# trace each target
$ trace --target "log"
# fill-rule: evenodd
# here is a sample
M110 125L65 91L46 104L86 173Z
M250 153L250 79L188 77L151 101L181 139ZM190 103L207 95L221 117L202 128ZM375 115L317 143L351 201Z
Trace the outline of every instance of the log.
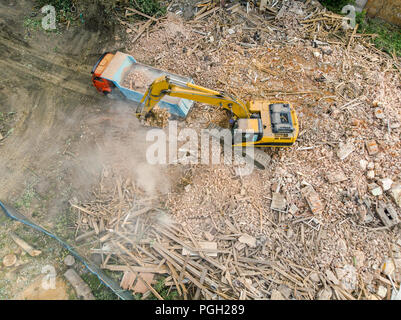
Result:
M77 273L74 269L68 269L64 274L64 276L69 282L72 286L76 292L77 296L83 299L84 300L95 300L95 298L92 293L90 288L89 287L82 279Z
M39 250L34 249L34 248L23 240L18 237L17 235L12 232L9 233L14 242L19 246L31 256L33 257L37 256L41 254L41 251Z

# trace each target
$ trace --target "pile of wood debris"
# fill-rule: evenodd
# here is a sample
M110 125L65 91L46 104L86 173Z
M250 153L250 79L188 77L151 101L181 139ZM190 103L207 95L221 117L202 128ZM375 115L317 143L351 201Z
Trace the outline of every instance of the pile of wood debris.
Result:
M76 237L77 244L90 237L91 253L101 256L101 267L106 270L122 272L121 287L125 290L131 290L135 293L142 293L143 300L151 294L160 299L164 298L152 287L155 275L164 275L164 286L175 288L181 297L195 299L203 298L244 299L249 298L260 299L272 293L267 280L274 271L295 282L298 287L299 297L312 298L313 294L307 288L306 284L314 284L309 278L305 280L297 274L288 273L279 262L272 263L262 258L266 240L258 240L253 236L241 233L234 224L228 223L225 232L206 233L207 240L193 233L182 225L173 221L163 208L158 207L155 199L147 198L135 192L135 188L130 180L122 181L114 175L103 176L101 184L93 191L97 198L83 205L71 204L78 214Z
M105 255L103 266L126 272L122 285L135 291L136 279L151 279L140 272L166 274L166 282L186 298L261 299L389 299L398 290L401 279L401 240L397 223L401 211L400 126L401 120L400 59L377 50L368 40L375 36L356 34L357 28L342 31L340 17L328 12L314 1L288 1L281 7L279 1L267 1L263 14L237 4L226 9L209 5L200 7L192 20L185 21L171 11L166 18L148 20L137 25L124 24L130 31L128 45L137 60L173 72L192 77L197 84L231 93L241 98L260 97L278 100L288 100L296 106L301 128L296 146L287 149L269 150L273 160L270 170L255 171L249 176L237 177L232 168L224 165L211 166L187 165L187 174L169 194L162 209L156 204L136 199L127 187L114 188L104 203L101 197L92 204L85 204L79 211L89 219L97 211L113 222L104 230L109 230L97 252ZM216 122L217 107L200 106L188 116L185 126L205 128L208 122ZM146 291L157 296L149 281L143 281ZM175 222L166 223L159 215L172 217Z
M144 124L146 126L156 127L163 128L167 126L170 115L170 114L167 109L161 108L157 106L155 106L152 110L150 115L145 119Z
M132 90L136 90L141 89L142 91L146 91L149 86L152 82L152 79L150 78L145 74L137 71L132 71L134 72L127 73L127 74L124 79L122 85Z

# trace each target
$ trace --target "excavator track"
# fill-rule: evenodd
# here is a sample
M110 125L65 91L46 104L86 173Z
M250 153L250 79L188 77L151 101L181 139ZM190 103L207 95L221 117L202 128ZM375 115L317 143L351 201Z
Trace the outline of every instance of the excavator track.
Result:
M267 169L271 161L271 157L267 153L262 150L258 148L253 148L253 156L248 153L245 154L243 148L237 148L233 147L233 152L242 157L244 157L247 162L254 163L257 168L263 170ZM219 138L222 145L225 145L226 138L225 140L224 138L229 135L231 139L231 134L226 130L222 130L225 129L213 123L211 123L207 128L208 131L215 129L218 130L219 134L215 136L213 133L209 132L209 135L215 138ZM231 142L230 145L231 147Z

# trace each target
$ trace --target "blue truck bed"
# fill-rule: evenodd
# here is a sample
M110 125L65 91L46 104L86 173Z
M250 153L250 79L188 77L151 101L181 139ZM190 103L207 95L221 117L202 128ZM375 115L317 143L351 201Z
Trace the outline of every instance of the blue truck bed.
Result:
M186 82L193 82L192 78L177 75L139 63L131 56L121 52L117 52L107 67L106 67L101 76L106 79L114 83L114 84L126 98L137 103L139 103L146 91L147 87L137 88L130 88L124 81L126 77L132 74L138 74L152 82L157 78L164 75L168 75L171 79L175 79ZM192 100L178 98L166 96L159 102L158 107L168 109L170 113L181 118L185 118L190 110L194 103Z

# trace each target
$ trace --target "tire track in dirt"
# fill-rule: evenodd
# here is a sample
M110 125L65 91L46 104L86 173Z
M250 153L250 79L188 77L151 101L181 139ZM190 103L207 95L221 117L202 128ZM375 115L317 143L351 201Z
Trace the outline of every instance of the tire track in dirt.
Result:
M32 186L41 185L41 194L49 199L48 203L40 203L48 212L60 213L68 200L72 179L70 170L75 158L66 154L67 149L80 147L82 135L82 120L101 106L110 103L99 95L91 83L91 68L110 40L101 38L101 32L91 32L78 27L59 33L45 32L41 30L32 32L31 38L24 38L24 19L30 15L33 1L23 1L11 7L4 3L0 3L0 67L3 71L0 86L1 103L0 113L16 112L16 118L11 134L0 142L0 199L12 203L22 196L28 185Z

